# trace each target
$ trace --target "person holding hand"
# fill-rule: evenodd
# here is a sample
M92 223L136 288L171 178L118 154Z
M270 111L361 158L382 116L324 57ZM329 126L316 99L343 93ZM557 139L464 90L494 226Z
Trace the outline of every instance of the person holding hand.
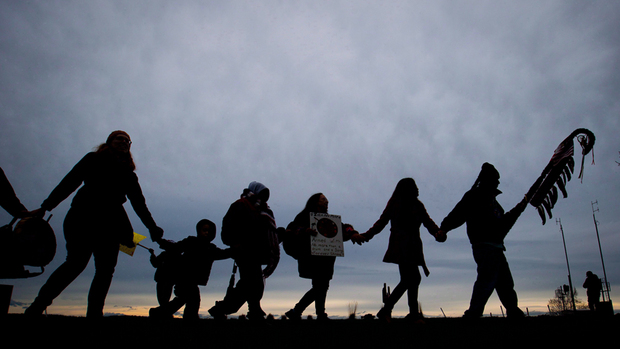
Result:
M314 302L317 319L321 321L329 319L325 309L325 304L330 282L334 273L334 267L337 257L333 256L320 256L311 254L311 236L315 236L319 233L311 227L310 217L310 213L328 213L328 199L321 193L316 193L309 198L304 208L287 227L288 238L298 246L297 258L299 277L311 280L312 286L310 290L306 292L294 307L284 314L291 320L300 320L303 313L308 306ZM349 224L342 224L343 240L346 241L350 240L354 243L361 244L364 242L364 238Z
M102 317L105 300L111 283L119 252L119 243L133 248L133 229L123 205L128 198L135 212L149 231L152 240L157 241L163 237L163 231L154 221L148 209L135 172L135 165L130 151L131 141L129 135L123 131L114 131L108 137L105 143L101 144L96 151L86 154L61 181L42 204L40 209L33 211L34 216L43 217L46 211L51 211L76 190L78 190L64 221L63 228L66 242L67 256L65 262L56 269L42 287L33 303L26 309L25 315L39 316L84 269L93 255L95 263L95 273L88 296L87 317Z
M369 230L361 235L368 241L381 232L390 221L391 231L388 248L382 262L398 264L401 280L387 299L383 308L377 314L377 318L390 323L393 307L407 291L408 297L409 314L405 318L416 323L424 323L423 318L418 309L418 291L421 280L421 275L419 270L421 266L427 278L430 273L426 265L424 257L422 240L420 236L420 228L422 223L432 236L436 236L438 228L427 212L422 202L418 199L419 191L415 181L411 178L403 178L398 183L381 216Z
M496 291L501 302L506 309L508 317L517 318L525 316L518 306L518 300L512 275L505 254L504 239L528 204L527 196L523 198L512 210L506 213L495 198L502 192L498 190L500 174L492 164L484 163L474 184L442 222L436 240L440 242L446 241L448 231L455 229L466 223L467 227L467 234L471 244L474 259L477 265L477 278L474 285L469 308L464 314L463 318L478 318L482 316L486 304L493 291Z

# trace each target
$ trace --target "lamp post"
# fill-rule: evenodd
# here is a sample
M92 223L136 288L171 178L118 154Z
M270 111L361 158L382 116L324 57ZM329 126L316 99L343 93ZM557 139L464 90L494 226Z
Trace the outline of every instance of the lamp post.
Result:
M590 203L592 204L593 218L597 237L599 249L603 271L604 280L602 293L603 301L606 301L606 296L608 301L610 301L610 292L609 285L607 281L606 271L603 256L601 244L599 234L597 222L595 214L598 210L598 200ZM597 205L595 210L594 205Z
M560 218L556 219L556 224L560 225L560 229L562 236L564 248L566 260L568 272L568 278L570 291L572 307L573 311L576 311L575 299L574 294L574 290L572 282L571 274L570 269L567 252L566 246L563 229L562 226Z

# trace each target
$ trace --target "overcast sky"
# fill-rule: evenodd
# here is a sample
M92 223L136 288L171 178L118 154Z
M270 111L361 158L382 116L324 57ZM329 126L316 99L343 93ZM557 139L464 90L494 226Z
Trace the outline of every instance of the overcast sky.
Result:
M620 1L146 1L0 1L0 164L26 208L36 209L69 170L113 130L122 129L131 134L138 175L151 212L168 239L179 240L195 233L195 222L206 217L218 224L218 247L220 222L228 207L251 181L260 181L272 190L270 202L279 226L287 226L313 193L323 192L330 201L330 211L363 233L378 219L399 178L414 177L429 215L439 224L472 185L484 161L494 164L501 174L499 203L507 210L515 205L542 171L559 143L577 128L588 128L597 136L593 154L586 156L583 184L576 177L566 186L570 197L558 200L553 217L543 226L535 209L529 206L506 239L507 251L522 309L544 312L556 289L569 281L558 217L562 222L573 282L582 300L586 299L582 285L587 269L604 276L593 218L594 205L612 300L620 301L620 241L617 230L620 224L620 154ZM426 315L459 316L467 309L476 272L464 226L451 232L445 244L436 243L423 227L421 232L431 275L420 284L420 300ZM328 295L327 313L346 316L349 304L357 301L359 314L378 312L384 281L393 288L399 280L397 265L382 263L390 227L363 247L346 243L344 257L338 259ZM153 272L144 249L132 256L121 255L106 305L106 312L144 315L156 302ZM278 315L291 308L310 286L310 280L298 278L296 262L284 253L279 267L267 282L263 305L265 311ZM55 208L51 223L57 235L58 251L43 276L22 280L1 280L14 286L12 313L21 313L51 273L66 257L61 225L72 198ZM84 315L87 292L95 269L91 265L47 310L51 313ZM216 261L209 284L202 288L202 314L224 295L233 262ZM146 236L146 230L127 203L135 231ZM500 314L498 297L493 294L485 313ZM405 297L395 308L395 316L408 313ZM10 216L2 210L0 222L9 223ZM581 155L574 157L579 168Z

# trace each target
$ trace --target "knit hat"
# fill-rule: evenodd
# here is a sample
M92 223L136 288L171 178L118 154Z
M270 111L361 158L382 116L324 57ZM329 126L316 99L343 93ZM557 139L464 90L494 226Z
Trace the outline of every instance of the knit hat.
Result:
M483 163L481 171L479 177L481 181L495 180L499 180L500 176L499 172L496 169L492 164L488 163Z
M494 182L498 181L500 177L499 173L492 164L488 163L484 163L479 174L477 179L472 188L479 187L481 183Z

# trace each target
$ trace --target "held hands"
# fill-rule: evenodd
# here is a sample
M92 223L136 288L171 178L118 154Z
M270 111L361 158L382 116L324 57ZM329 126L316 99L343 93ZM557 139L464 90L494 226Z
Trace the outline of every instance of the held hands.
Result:
M354 244L357 243L358 245L362 245L363 243L367 241L365 237L360 234L356 232L351 236L351 240Z
M367 232L360 234L364 239L365 242L367 242L371 240L373 236L374 235L371 235L367 230Z
M361 245L369 240L370 239L362 234L357 233L359 232L354 231L354 232L351 236L351 241L355 244ZM318 232L314 229L310 228L306 228L305 233L306 234L310 236L317 236Z
M46 212L46 210L42 208L41 208L31 211L27 212L26 215L27 216L39 218L43 218Z
M447 239L447 232L442 230L439 230L435 235L435 237L436 241L442 243L446 241Z
M156 226L156 227L149 229L149 233L152 241L155 242L157 242L162 239L164 232L162 228Z

